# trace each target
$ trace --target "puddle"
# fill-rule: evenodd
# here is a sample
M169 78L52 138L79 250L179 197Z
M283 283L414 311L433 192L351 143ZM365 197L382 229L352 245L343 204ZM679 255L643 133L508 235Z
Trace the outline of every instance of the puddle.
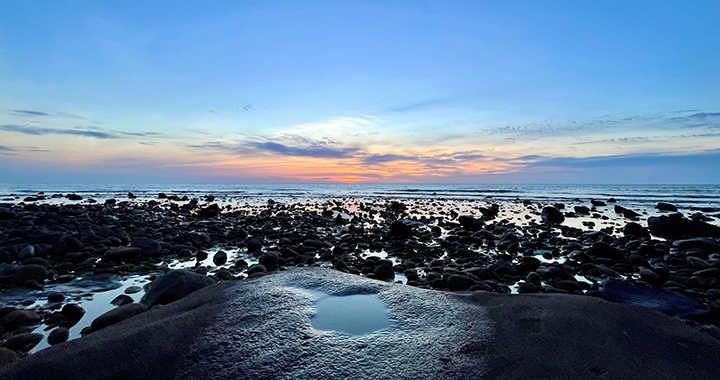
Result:
M133 276L120 282L120 286L115 289L92 293L92 299L85 298L79 301L72 301L67 303L75 303L85 310L83 317L79 322L69 329L69 340L80 338L82 329L90 325L93 320L102 314L116 307L110 303L114 298L122 294L129 296L136 302L140 300L145 292L144 290L131 294L125 294L124 290L131 286L143 286L149 282L148 276ZM42 341L29 352L33 353L48 347L47 337L54 328L46 330L49 326L42 324L36 328L32 332L44 335Z
M391 326L386 304L375 294L360 294L344 296L334 296L319 292L309 291L316 299L314 307L316 313L310 319L312 328L319 331L333 331L351 335L366 335Z

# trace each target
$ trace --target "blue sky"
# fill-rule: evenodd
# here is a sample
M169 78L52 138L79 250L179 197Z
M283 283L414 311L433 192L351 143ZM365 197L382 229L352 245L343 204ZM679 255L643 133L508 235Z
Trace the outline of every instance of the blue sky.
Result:
M0 2L0 181L137 182L247 182L678 183L720 183L720 69L720 2L616 1L413 2L371 1L295 2L85 1Z

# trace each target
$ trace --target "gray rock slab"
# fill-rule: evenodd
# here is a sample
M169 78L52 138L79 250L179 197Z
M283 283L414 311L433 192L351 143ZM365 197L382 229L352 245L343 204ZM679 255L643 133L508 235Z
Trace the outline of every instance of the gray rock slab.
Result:
M681 321L654 310L609 302L591 297L557 294L504 295L484 292L468 293L446 293L381 282L322 268L302 268L249 280L225 282L204 288L176 302L156 308L80 339L53 346L22 359L0 376L4 379L298 379L302 378L401 379L434 378L471 379L627 379L713 379L720 371L720 341L695 329ZM359 294L373 294L385 303L390 322L388 326L364 335L352 335L342 332L313 330L311 320L320 294L340 297Z

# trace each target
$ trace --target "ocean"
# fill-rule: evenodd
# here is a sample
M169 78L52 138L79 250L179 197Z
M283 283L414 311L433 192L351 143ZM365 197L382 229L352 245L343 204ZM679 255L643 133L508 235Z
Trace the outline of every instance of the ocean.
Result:
M462 200L492 200L501 201L528 200L544 203L564 202L569 203L588 202L592 199L605 201L614 197L622 206L642 210L652 209L659 202L671 203L683 210L711 213L720 211L720 185L498 185L436 184L156 184L0 184L0 201L18 201L43 191L45 195L73 193L100 201L109 198L124 198L130 191L140 198L156 198L160 192L193 198L209 194L222 198L236 199L251 203L260 203L272 199L279 201L290 199L303 200L350 197L361 198L375 197L388 198L424 198Z

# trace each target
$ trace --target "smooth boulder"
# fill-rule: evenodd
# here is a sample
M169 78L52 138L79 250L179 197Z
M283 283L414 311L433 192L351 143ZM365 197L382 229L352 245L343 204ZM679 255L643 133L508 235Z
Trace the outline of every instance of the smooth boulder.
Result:
M149 307L157 305L167 304L178 300L204 287L214 284L215 282L212 278L199 274L184 270L172 270L151 282L146 293L143 297L140 302Z

